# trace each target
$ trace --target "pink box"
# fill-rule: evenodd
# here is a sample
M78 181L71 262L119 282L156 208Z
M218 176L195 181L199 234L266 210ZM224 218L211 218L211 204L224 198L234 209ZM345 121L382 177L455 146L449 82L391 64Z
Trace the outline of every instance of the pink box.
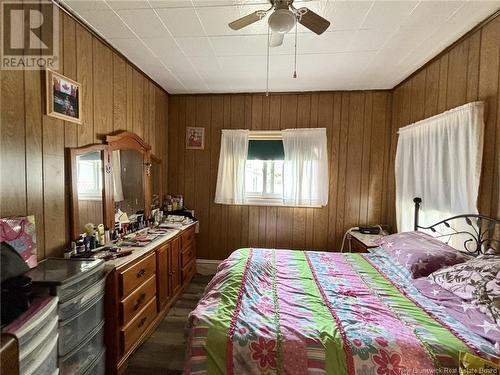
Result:
M31 269L37 266L37 257L36 234L35 218L33 214L29 216L24 216L5 218L0 218L0 242L5 242L14 248L18 252Z

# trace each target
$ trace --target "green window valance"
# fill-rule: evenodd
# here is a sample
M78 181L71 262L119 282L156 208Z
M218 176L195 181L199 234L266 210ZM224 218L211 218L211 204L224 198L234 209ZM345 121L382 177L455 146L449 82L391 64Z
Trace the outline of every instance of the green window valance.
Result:
M284 160L284 151L283 144L282 140L249 140L248 149L248 160Z

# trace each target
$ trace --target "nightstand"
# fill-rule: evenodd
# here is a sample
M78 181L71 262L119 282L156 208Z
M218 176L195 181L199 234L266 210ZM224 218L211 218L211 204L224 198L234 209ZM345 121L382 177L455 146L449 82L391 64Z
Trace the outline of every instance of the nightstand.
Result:
M372 248L378 247L376 241L384 236L384 234L364 234L354 230L349 232L348 240L349 240L348 246L348 251L352 252L363 253L367 253L371 247Z

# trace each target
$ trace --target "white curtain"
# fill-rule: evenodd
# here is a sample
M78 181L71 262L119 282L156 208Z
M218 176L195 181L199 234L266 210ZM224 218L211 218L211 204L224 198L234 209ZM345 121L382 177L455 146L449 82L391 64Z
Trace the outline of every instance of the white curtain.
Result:
M215 199L215 203L226 204L245 204L245 172L248 149L248 130L222 130L220 154Z
M114 150L112 153L112 170L113 176L114 198L114 202L120 202L124 200L122 184L121 175L121 156L119 150Z
M422 208L419 215L420 225L428 226L448 217L460 214L477 214L477 201L481 169L484 127L482 102L475 102L461 106L438 115L418 122L400 129L395 163L396 183L396 211L398 231L413 231L414 219L414 197L422 197Z
M284 205L303 206L326 206L328 202L329 188L328 161L326 128L316 128L314 129L288 129L282 131L284 151L284 169L283 173L284 201Z

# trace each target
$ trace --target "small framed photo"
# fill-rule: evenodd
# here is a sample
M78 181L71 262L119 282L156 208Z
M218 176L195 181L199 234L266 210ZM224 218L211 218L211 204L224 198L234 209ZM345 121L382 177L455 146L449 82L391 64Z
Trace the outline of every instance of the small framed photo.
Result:
M201 127L186 127L186 149L192 149L203 150L204 148L204 132L205 128Z
M67 121L74 122L80 124L82 123L81 92L81 85L78 83L56 72L46 69L46 89L47 111L47 115L53 117Z

